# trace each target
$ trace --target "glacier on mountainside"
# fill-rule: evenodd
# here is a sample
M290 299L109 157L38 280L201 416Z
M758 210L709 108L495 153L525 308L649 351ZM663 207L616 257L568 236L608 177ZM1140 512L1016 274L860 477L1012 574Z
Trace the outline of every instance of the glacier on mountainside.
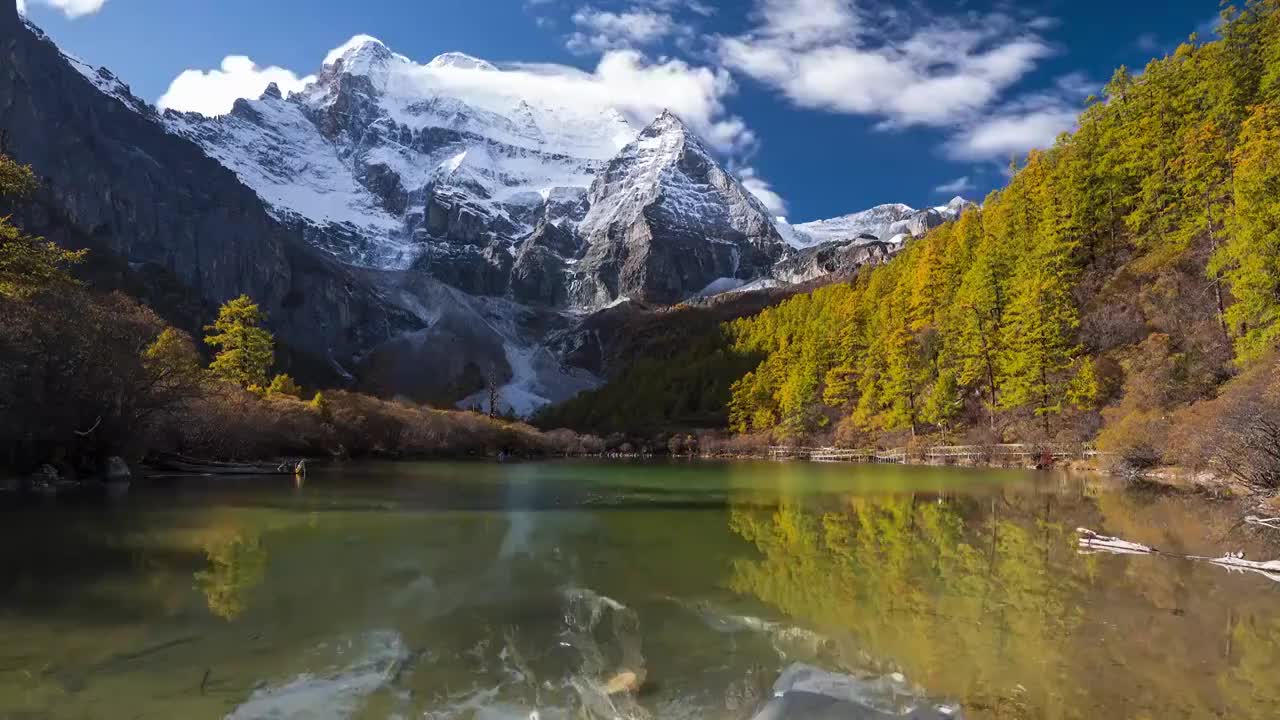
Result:
M603 102L586 107L515 90L517 82L485 83L486 74L512 72L460 53L446 53L425 64L416 63L369 36L357 36L328 55L314 83L284 98L274 86L256 100L240 100L229 115L210 118L191 113L165 112L164 122L171 131L192 139L259 193L280 219L296 219L319 231L309 234L318 245L352 265L403 270L428 253L437 264L460 257L469 263L479 254L510 264L511 245L534 231L552 197L575 189L584 194L599 167L637 133L622 114ZM492 287L467 287L459 279L469 268L444 277L482 295Z

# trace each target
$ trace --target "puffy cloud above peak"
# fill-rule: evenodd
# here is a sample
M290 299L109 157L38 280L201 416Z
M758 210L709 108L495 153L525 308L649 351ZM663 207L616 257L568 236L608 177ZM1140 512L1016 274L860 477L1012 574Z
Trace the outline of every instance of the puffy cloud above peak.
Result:
M934 188L934 192L941 195L959 195L971 191L975 188L975 184L969 176L962 176L940 184Z
M742 35L719 38L719 57L727 66L776 88L797 106L880 118L885 126L949 126L983 111L1053 51L1030 24L1004 14L905 17L905 11L889 8L871 11L850 0L757 0L754 29Z
M723 100L734 91L734 85L727 71L692 65L679 59L666 59L652 62L636 50L615 50L604 53L593 72L587 72L560 65L536 64L515 66L499 73L479 73L453 78L452 82L476 84L513 93L555 98L572 106L608 105L620 111L638 127L642 127L666 109L670 109L706 141L721 152L732 153L743 149L754 141L754 136L740 119L727 114Z
M274 66L261 68L248 56L232 55L224 58L219 68L206 71L191 69L185 70L174 79L165 93L156 103L162 109L196 112L209 117L229 113L237 99L258 97L274 82L285 95L299 91L315 80L314 76L300 77L292 71Z
M95 13L103 7L107 0L30 0L34 4L42 4L60 11L67 17L72 19ZM17 9L20 14L27 14L27 0L17 0Z
M460 53L447 53L424 65L394 53L372 36L358 35L327 54L323 64L331 67L339 58L361 56L362 62L346 71L392 73L393 77L381 77L388 93L409 96L450 95L499 114L512 110L522 100L535 104L554 104L570 123L575 117L591 121L609 112L620 113L636 127L642 127L669 107L711 146L728 155L744 152L754 144L755 136L742 120L727 113L723 100L735 90L729 72L670 58L651 60L637 50L611 50L604 52L593 70L587 71L564 65L514 62L500 67ZM258 98L270 82L275 82L283 93L297 92L316 80L281 67L260 67L246 56L227 56L217 70L188 69L176 77L158 103L159 107L215 115L228 113L238 98ZM384 58L396 58L387 65L363 51L375 46Z

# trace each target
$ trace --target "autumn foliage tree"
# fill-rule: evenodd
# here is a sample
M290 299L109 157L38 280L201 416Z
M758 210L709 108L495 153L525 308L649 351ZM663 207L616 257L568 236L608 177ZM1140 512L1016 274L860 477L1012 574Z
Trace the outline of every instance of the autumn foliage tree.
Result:
M1136 75L1121 67L1101 93L1083 107L1078 129L1015 164L1009 184L951 222L907 243L893 260L847 281L804 294L729 326L735 351L762 354L763 360L732 387L731 426L737 431L792 436L819 433L838 423L843 433L941 432L985 422L1016 438L1090 437L1101 423L1117 428L1106 437L1113 445L1180 407L1206 398L1233 370L1225 363L1233 347L1237 368L1245 368L1280 345L1280 0L1256 0L1224 11L1216 40L1192 38ZM1168 392L1146 393L1145 369L1154 366L1174 368ZM1138 358L1134 346L1162 357ZM1152 458L1149 445L1133 456Z

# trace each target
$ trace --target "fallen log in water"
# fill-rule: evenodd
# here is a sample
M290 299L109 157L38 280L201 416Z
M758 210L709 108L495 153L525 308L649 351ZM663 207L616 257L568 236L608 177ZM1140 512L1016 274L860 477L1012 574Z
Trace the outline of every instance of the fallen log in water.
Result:
M1079 552L1083 554L1102 552L1129 555L1158 555L1210 563L1231 571L1258 573L1275 582L1280 582L1280 560L1260 561L1246 560L1241 552L1229 552L1219 557L1191 555L1164 552L1152 547L1110 536L1102 535L1087 528L1077 528Z
M1107 552L1115 554L1151 554L1157 552L1154 548L1115 537L1102 535L1087 528L1076 528L1079 536L1079 544L1082 553L1099 552Z
M150 457L146 465L155 470L184 474L213 475L306 475L306 460L284 459L268 463L243 463L203 460L172 454L161 454Z

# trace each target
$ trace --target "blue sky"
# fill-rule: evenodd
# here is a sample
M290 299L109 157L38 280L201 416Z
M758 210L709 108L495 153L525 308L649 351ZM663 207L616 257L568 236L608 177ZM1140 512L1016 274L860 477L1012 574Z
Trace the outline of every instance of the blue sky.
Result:
M226 95L257 95L268 78L302 78L317 71L326 54L356 33L373 34L397 52L424 62L442 52L458 50L497 63L551 63L584 70L599 82L646 84L616 91L646 94L638 108L669 99L675 111L708 137L752 189L795 222L828 217L891 201L923 206L960 194L977 199L1003 182L1009 159L1069 126L1085 95L1101 86L1119 63L1138 68L1196 30L1206 32L1217 13L1218 0L1170 0L1148 3L1090 0L1027 2L885 2L866 0L369 0L357 4L292 0L188 0L26 0L25 12L67 51L111 69L141 97L157 102L184 71L191 71L167 98L181 109L217 108ZM248 57L237 65L223 66L228 55ZM207 74L227 66L235 72Z

